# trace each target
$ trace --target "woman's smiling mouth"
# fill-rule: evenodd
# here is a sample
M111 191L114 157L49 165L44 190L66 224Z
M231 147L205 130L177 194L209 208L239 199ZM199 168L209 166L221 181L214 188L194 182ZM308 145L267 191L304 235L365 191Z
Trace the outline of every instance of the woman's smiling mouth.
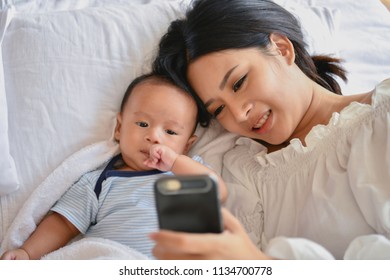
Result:
M266 122L268 119L271 113L271 110L268 110L257 122L252 128L252 130L260 130Z

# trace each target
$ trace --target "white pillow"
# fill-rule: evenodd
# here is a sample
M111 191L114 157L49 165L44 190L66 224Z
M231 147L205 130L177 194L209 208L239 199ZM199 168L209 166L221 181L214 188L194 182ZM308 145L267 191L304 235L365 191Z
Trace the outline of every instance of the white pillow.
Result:
M17 177L15 165L14 160L11 155L9 151L8 126L8 115L7 100L5 91L3 67L2 58L2 53L0 50L0 156L0 179L1 177L0 186L0 196L7 194L16 190L19 185ZM5 9L0 12L0 46L2 46L2 43L6 30L13 15L13 9Z
M14 200L22 200L50 174L63 160L81 148L94 142L110 138L122 97L128 85L136 76L149 70L150 61L155 53L158 42L172 20L184 14L181 1L142 1L146 4L129 3L118 5L111 5L64 11L22 12L16 7L17 12L11 22L5 35L2 47L6 94L8 105L10 150L15 160L23 194ZM2 99L2 107L6 102ZM2 108L1 115L5 112Z
M300 22L305 41L307 45L308 52L312 55L333 55L337 56L339 52L336 38L339 26L340 16L339 10L325 7L312 7L297 5L285 6L285 8L295 15Z
M348 83L340 83L344 95L356 94L366 92L371 90L380 82L385 79L389 78L390 70L390 56L388 55L390 51L390 17L389 12L380 0L361 1L351 0L273 0L283 5L288 5L292 6L296 4L318 6L325 6L331 9L336 9L338 14L337 19L338 24L337 37L333 39L339 53L339 57L345 60L343 64L347 71Z
M91 7L105 6L109 5L128 4L130 1L128 0L81 0L83 1L67 0L54 1L48 0L5 0L7 1L2 0L0 3L0 8L3 8L7 6L12 5L16 7L17 11L25 13L31 13L55 11L66 11ZM145 4L151 1L151 0L131 0L132 4ZM175 0L152 0L153 1L177 1Z

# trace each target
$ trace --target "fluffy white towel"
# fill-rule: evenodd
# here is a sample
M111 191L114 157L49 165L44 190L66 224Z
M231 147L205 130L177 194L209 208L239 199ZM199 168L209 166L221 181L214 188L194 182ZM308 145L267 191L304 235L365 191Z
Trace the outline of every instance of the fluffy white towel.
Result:
M129 247L114 241L102 238L86 237L72 243L55 251L48 254L41 259L44 260L91 260L95 259L106 260L138 260L149 259L145 255Z
M35 189L18 213L8 230L1 245L1 252L15 248L20 247L36 228L38 224L47 213L55 202L63 195L68 188L84 174L95 169L105 163L119 152L119 145L113 140L98 142L83 148L68 158L45 179L40 186ZM102 258L105 258L104 253L110 252L106 249L111 246L113 247L112 252L106 257L115 258L113 252L123 252L123 248L119 245L114 246L111 241L93 240L79 242L73 243L71 248L67 249L63 248L59 253L53 255L53 258L58 258L62 253L64 257L75 258L88 258L85 252L91 251L91 258L97 258L99 249L101 248ZM79 245L84 249L80 251L75 248ZM85 247L89 244L91 248L85 251ZM124 257L124 254L119 254L118 258ZM95 247L97 243L101 245ZM80 253L79 257L76 252Z

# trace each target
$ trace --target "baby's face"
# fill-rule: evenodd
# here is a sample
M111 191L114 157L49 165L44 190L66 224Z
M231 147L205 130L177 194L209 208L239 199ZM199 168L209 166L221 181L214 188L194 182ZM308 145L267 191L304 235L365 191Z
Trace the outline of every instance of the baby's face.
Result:
M146 81L136 86L130 96L125 106L121 116L121 121L119 129L117 127L116 136L120 143L121 152L132 160L130 167L136 170L145 170L144 161L147 157L151 145L156 144L163 144L169 147L179 154L182 154L186 152L188 142L193 133L196 121L197 109L195 102L189 95L177 88L167 84L151 82Z

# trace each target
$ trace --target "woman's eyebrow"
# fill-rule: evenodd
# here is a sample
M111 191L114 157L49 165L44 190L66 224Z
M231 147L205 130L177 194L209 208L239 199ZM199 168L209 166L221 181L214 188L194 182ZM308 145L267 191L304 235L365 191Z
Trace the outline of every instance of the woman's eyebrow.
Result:
M216 99L212 98L205 103L205 108L207 109L215 100Z
M223 89L225 86L228 79L235 68L239 66L237 65L233 67L228 71L227 72L223 78L219 86L219 89L222 90L223 90Z

